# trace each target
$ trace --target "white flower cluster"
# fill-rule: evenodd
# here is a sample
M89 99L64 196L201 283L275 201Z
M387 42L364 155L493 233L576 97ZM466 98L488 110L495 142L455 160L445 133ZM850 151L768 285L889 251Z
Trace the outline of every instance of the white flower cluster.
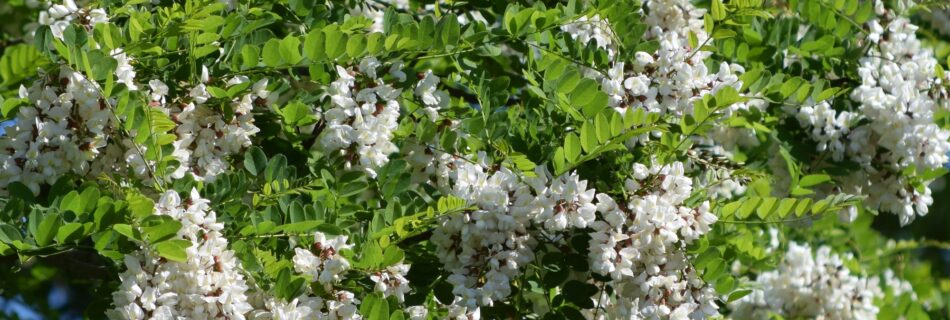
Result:
M408 287L409 282L405 277L408 272L410 267L408 264L398 263L398 264L386 267L385 269L370 276L370 279L375 282L375 290L382 293L384 297L395 296L399 302L403 302L405 298L405 294L411 289Z
M593 41L596 47L606 50L609 57L613 57L617 51L614 41L615 35L609 23L606 19L602 19L598 14L591 17L584 16L579 18L573 22L563 25L559 28L564 32L567 33L572 39L580 43L589 43Z
M409 0L379 0L375 1L368 1L354 7L349 10L351 16L362 16L374 22L369 28L369 32L384 32L384 25L385 11L391 7L401 11L411 11ZM473 10L457 16L457 20L460 24L465 25L472 21L477 21L488 24L481 12ZM452 5L445 0L439 0L435 3L425 4L422 8L426 12L432 13L436 11L436 3L440 3L443 6Z
M709 203L705 202L694 208L683 203L692 193L692 179L686 176L684 165L680 163L649 167L639 164L634 167L635 176L626 183L631 196L629 204L623 209L607 194L598 194L574 173L554 178L542 167L536 167L534 177L521 178L506 168L488 165L482 152L474 161L444 154L438 158L437 181L444 192L461 198L477 209L449 216L433 232L431 240L436 246L438 256L452 275L448 278L456 298L449 307L450 315L477 317L480 308L511 295L510 281L522 272L521 268L535 259L533 250L541 239L549 239L558 232L590 228L594 230L589 246L591 271L613 277L609 284L616 294L600 296L600 305L609 312L599 314L600 318L681 316L695 318L717 314L716 295L689 265L684 247L708 232L717 218L709 210Z
M376 174L376 169L388 163L388 155L398 151L398 147L391 141L398 124L400 109L399 98L401 91L384 82L376 71L381 65L379 61L372 57L362 59L357 73L338 66L336 68L339 78L332 83L328 91L330 96L330 108L322 113L325 126L319 141L325 152L340 151L347 159L348 166L357 160L359 166L373 178ZM394 64L390 72L395 78L401 75L404 81L405 75L398 69L400 64Z
M587 181L581 179L575 174L561 176L549 182L547 178L548 173L544 172L531 182L535 187L536 197L529 206L535 210L532 214L536 223L543 226L546 230L551 232L562 231L569 228L574 229L582 229L587 227L595 220L597 207L593 202L596 190L587 188Z
M492 305L494 301L505 299L511 292L509 281L519 275L521 268L534 259L533 249L536 241L530 236L528 228L535 210L530 205L535 198L530 187L522 183L515 173L506 168L491 170L486 161L486 155L481 153L477 162L448 155L442 155L438 164L438 177L440 186L448 193L464 200L478 209L448 216L434 231L430 241L436 245L436 252L448 271L453 274L447 279L454 287L456 313L473 315L478 313L478 306Z
M341 250L351 249L352 245L347 243L347 236L343 235L330 237L321 232L316 232L314 236L314 242L312 250L299 248L295 248L295 254L293 258L294 267L297 272L308 276L314 281L322 284L327 288L332 288L332 285L340 281L343 273L350 269L349 261L340 254Z
M848 151L850 158L862 166L863 170L845 181L855 192L869 195L866 204L873 208L898 214L902 225L908 224L918 215L925 215L932 200L929 187L919 190L914 187L911 180L901 173L908 169L919 173L939 168L948 162L947 154L950 149L950 130L943 129L934 122L934 115L938 110L950 108L950 100L940 84L946 79L935 79L937 62L931 49L922 47L915 34L917 27L904 17L892 17L893 12L883 11L881 18L869 22L870 32L868 40L872 42L868 55L861 58L858 72L863 83L851 93L851 98L859 104L858 112L867 124L851 129ZM923 181L926 186L931 181Z
M316 297L302 296L287 302L271 296L266 297L262 294L256 294L254 304L256 309L249 313L248 319L253 320L293 320L312 319L317 318L323 305L323 299Z
M248 319L255 320L301 320L305 319L334 320L359 320L363 318L358 312L358 306L360 302L352 292L338 290L333 293L333 299L324 299L316 296L302 295L288 302L272 297L265 297L261 295L255 303L256 309L249 313Z
M293 260L295 271L310 277L311 281L320 283L333 299L325 299L304 295L298 298L301 303L306 306L306 310L293 306L296 300L288 304L281 302L272 302L277 307L271 307L269 302L268 309L274 319L292 319L273 316L276 310L292 308L303 311L309 311L303 318L310 319L357 320L362 318L358 311L359 301L352 292L335 288L333 286L344 279L343 274L351 269L349 261L341 255L341 251L351 249L354 245L347 243L348 237L344 235L334 236L328 236L321 232L315 232L312 250L296 248Z
M450 98L445 91L438 90L437 86L440 82L440 78L429 70L424 74L422 75L422 79L418 82L415 88L414 93L423 103L425 113L431 121L436 121L438 118L438 111L448 106Z
M875 299L882 298L884 294L877 278L867 278L852 274L844 264L845 260L851 259L850 256L841 257L831 252L830 247L822 246L813 255L811 247L792 242L783 260L776 270L760 273L754 283L755 291L731 304L732 316L737 319L763 319L774 313L786 318L859 319L874 319L879 309L874 304Z
M175 191L169 191L162 195L155 208L154 214L168 216L180 222L182 226L176 237L191 242L191 246L186 249L186 260L182 262L169 261L146 249L125 257L126 271L120 274L121 286L113 295L114 309L108 311L108 316L113 319L217 319L221 318L244 319L246 314L252 310L246 294L248 287L240 271L239 262L235 259L233 251L227 249L228 241L222 235L223 224L217 221L215 212L210 210L208 200L201 198L196 189L192 190L190 196L183 201Z
M14 124L3 129L5 133L0 139L0 184L4 189L10 182L19 181L38 194L41 185L54 183L61 176L69 172L84 175L90 171L91 162L96 159L107 144L112 132L113 113L102 98L97 83L87 80L82 74L63 66L57 74L47 74L29 88L20 86L19 97L29 104L19 108Z
M644 2L644 18L648 28L643 39L659 41L659 49L655 52L635 52L635 60L629 67L620 62L616 62L602 81L602 87L610 97L610 105L622 112L630 108L644 108L648 111L678 115L691 112L693 101L708 93L714 93L726 86L731 86L738 90L742 85L737 76L745 71L742 66L723 62L720 66L718 73L710 73L704 62L712 53L693 48L689 44L689 32L694 33L702 44L709 36L703 28L703 10L695 8L691 2L684 0L652 0ZM737 103L732 109L746 108L743 103Z
M717 73L711 73L704 62L712 54L689 45L689 33L697 35L699 43L704 43L709 37L703 26L703 15L705 10L697 9L689 0L653 0L644 2L644 21L648 28L644 40L656 40L660 47L654 52L635 52L633 63L614 62L604 75L585 70L585 75L601 82L601 88L609 96L609 105L622 114L631 108L641 108L647 111L678 116L690 113L694 102L707 94L714 94L726 86L739 90L743 86L738 76L745 71L744 66L722 62ZM618 49L608 21L593 15L592 19L585 17L560 28L577 41L590 42L607 51L609 57L613 58ZM697 140L711 140L712 148L719 154L727 154L737 146L753 146L759 144L752 129L718 126L708 137ZM726 117L737 111L752 108L764 109L766 104L758 99L733 103L723 112ZM627 141L629 145L649 139L648 133Z
M125 53L123 49L119 48L120 49L113 49L110 54L117 62L115 73L117 83L125 84L128 90L134 91L138 90L135 80L136 73L131 64L132 59Z
M91 30L96 24L108 22L109 18L104 10L99 8L95 9L79 8L76 4L74 0L64 0L62 4L51 4L47 10L39 12L38 24L49 26L52 34L56 38L60 40L64 40L64 31L70 25L75 23L78 24L87 30ZM34 33L36 29L32 29L30 33Z
M717 314L717 307L714 301L717 297L713 289L706 286L697 273L690 265L684 247L709 231L710 225L717 221L717 217L709 212L709 203L705 202L694 208L682 203L692 194L692 180L685 175L683 163L676 162L665 165L655 165L648 167L639 163L634 165L634 177L627 180L627 191L631 196L626 208L620 206L606 194L597 194L598 219L590 225L595 230L591 234L589 259L592 271L612 277L609 284L616 293L615 297L602 296L600 303L607 311L602 317L609 319L671 318L678 319L698 319Z
M843 161L847 146L846 137L849 135L851 123L859 117L855 114L847 111L836 112L827 100L816 103L810 99L809 103L799 108L788 106L785 107L786 112L794 114L802 128L806 128L808 136L817 143L816 150L820 152L829 152L835 161Z
M168 98L169 87L160 80L149 80L149 96L151 106L160 108L175 122L175 127L172 131L176 138L172 155L179 164L168 176L173 179L179 179L190 173L198 181L213 181L216 176L226 171L229 167L227 157L240 152L251 145L251 137L261 130L254 125L253 107L265 107L276 99L267 89L268 79L262 79L252 85L248 93L229 102L234 114L224 114L216 107L205 103L211 98L204 83L208 82L207 68L203 68L201 83L193 87L185 98ZM124 157L138 176L145 176L149 165L154 167L154 163L145 161L140 152L134 148L128 148ZM228 88L248 83L250 79L244 76L237 76L226 82Z

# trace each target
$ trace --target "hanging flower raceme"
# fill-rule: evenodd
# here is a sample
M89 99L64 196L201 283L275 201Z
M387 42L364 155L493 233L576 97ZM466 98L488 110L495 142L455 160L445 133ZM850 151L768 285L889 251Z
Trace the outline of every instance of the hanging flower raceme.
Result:
M168 85L157 79L149 82L149 98L151 106L159 108L171 118L174 123L173 132L176 138L172 144L174 149L171 155L179 164L168 174L171 179L179 179L188 174L200 181L213 181L216 176L224 172L229 168L228 157L241 152L252 144L251 137L261 130L254 124L253 109L258 108L265 108L277 98L267 90L268 80L262 79L250 85L249 92L225 102L233 113L223 113L218 107L206 103L211 97L204 82L208 82L207 68L203 68L202 82L190 89L186 97L167 97L170 91ZM147 172L147 168L155 164L142 158L142 153L134 148L129 148L125 154L125 158L136 174L143 177ZM226 88L248 85L251 80L245 76L236 76L225 82ZM126 141L127 146L132 141Z
M38 20L38 25L49 26L51 32L54 37L60 40L64 40L64 32L68 26L75 23L86 30L91 30L96 24L108 22L109 18L105 10L98 8L94 9L86 8L79 8L74 0L64 0L62 4L50 4L48 9L40 12ZM29 26L31 34L35 33L37 25Z
M383 270L376 273L370 276L370 279L375 282L375 291L383 293L384 297L394 296L399 302L403 302L405 299L405 294L410 290L409 286L409 282L405 277L411 267L403 263L399 263L395 265L387 267Z
M294 267L297 272L311 277L312 281L319 282L328 288L342 279L342 274L351 268L347 259L340 255L340 250L351 249L352 245L347 243L347 236L340 236L330 237L318 231L315 235L314 243L311 250L300 248L295 248L295 255L293 259Z
M776 270L760 273L755 281L753 293L738 300L730 306L736 319L755 319L766 318L775 313L785 318L867 319L876 318L879 308L873 304L875 300L882 298L884 294L877 278L869 278L853 275L845 265L845 261L853 258L849 256L842 257L831 252L830 247L822 246L813 254L810 246L791 243L784 258Z
M461 314L472 314L480 306L489 305L512 294L509 281L519 275L521 269L534 259L533 249L535 242L528 230L535 211L532 206L535 196L529 186L521 182L515 174L505 167L490 171L485 154L481 154L477 162L448 155L441 155L437 176L440 185L445 191L473 205L478 208L448 217L433 232L431 240L436 246L436 253L451 274L447 280L454 286L455 301L451 302Z
M393 131L397 128L400 109L398 98L402 91L385 82L377 70L382 64L372 56L362 59L357 72L346 69L340 66L335 67L339 77L330 86L328 92L330 99L329 108L321 113L325 126L319 140L321 148L327 152L339 152L345 157L348 166L355 164L371 176L375 177L377 169L389 162L388 155L398 151L397 147L392 141L394 135ZM396 69L388 71L395 77L402 71Z
M935 79L937 62L931 49L922 47L915 34L917 27L905 18L899 17L879 3L878 10L879 18L868 22L870 32L867 38L870 48L866 56L861 58L858 73L861 77L861 85L854 89L850 97L859 104L856 115L843 111L837 116L835 126L848 133L841 117L862 119L861 125L851 128L846 147L848 158L862 166L862 170L854 173L843 181L845 191L867 195L866 205L874 209L898 214L902 226L912 222L917 215L925 215L933 201L929 185L931 181L917 181L916 177L905 175L907 171L921 173L941 168L949 160L947 154L950 149L950 130L943 129L935 123L935 113L950 106L944 85L945 79ZM831 150L835 158L840 158L840 147L834 141ZM828 120L834 114L834 110L826 110ZM825 133L829 132L829 127L825 124Z
M253 310L246 294L248 287L241 272L240 262L234 257L234 252L228 249L228 240L222 236L223 224L217 221L215 212L210 210L209 201L200 197L197 190L193 189L188 198L182 200L174 190L163 194L155 207L154 215L168 216L182 224L175 239L186 240L192 244L185 250L186 256L183 262L170 261L157 255L147 247L124 258L126 270L120 274L121 285L113 295L114 308L106 314L113 319L173 319L178 318L201 319L245 319L245 314Z
M360 302L352 292L338 288L337 285L344 279L344 275L351 267L349 261L341 255L341 251L350 249L354 246L348 243L346 235L330 236L318 231L314 235L314 241L311 249L295 248L293 262L295 271L309 277L311 281L320 283L329 298L323 298L314 295L309 291L298 298L310 313L312 318L321 319L361 319L358 309ZM274 314L288 308L298 309L294 301L289 303L268 301L267 310L261 315ZM274 319L282 319L275 316Z
M692 180L685 175L683 163L675 162L671 164L647 166L640 164L634 164L632 179L627 180L627 191L631 196L625 209L605 194L597 194L598 219L590 225L595 230L591 235L589 254L591 271L612 277L608 284L613 288L614 296L603 295L598 299L607 312L601 316L607 319L624 318L703 318L717 314L716 296L715 291L704 283L689 262L685 247L709 231L711 226L718 218L709 211L709 202L704 202L695 207L685 206L684 201L692 194Z
M450 99L448 95L445 91L438 90L437 86L440 82L440 78L433 74L430 69L423 74L421 79L416 85L414 93L421 101L424 107L424 111L431 121L436 121L438 118L438 111L448 106Z
M92 161L96 159L113 134L112 124L114 116L106 101L101 97L98 85L72 69L63 67L56 73L45 75L28 88L20 86L19 97L27 101L27 105L21 106L16 115L14 125L5 128L5 133L0 139L0 185L4 189L12 182L21 182L35 193L39 193L41 185L54 183L58 178L67 173L84 175L89 172Z

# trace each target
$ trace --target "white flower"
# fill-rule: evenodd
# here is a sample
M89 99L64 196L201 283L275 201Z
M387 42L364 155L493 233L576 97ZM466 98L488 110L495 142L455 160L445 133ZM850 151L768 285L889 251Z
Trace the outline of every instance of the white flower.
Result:
M449 95L443 91L438 90L437 86L440 82L440 78L433 74L431 70L428 70L417 84L414 92L416 96L422 100L423 104L435 111L447 107L449 102ZM434 114L430 114L430 119L434 121L436 119Z
M884 296L878 278L866 278L851 274L843 261L850 260L850 256L841 257L832 253L830 247L821 246L814 255L809 245L801 245L792 242L785 257L776 270L764 272L758 275L753 286L755 292L732 303L733 316L742 319L762 318L774 313L786 318L868 319L874 319L879 310L874 301Z
M107 316L113 319L144 319L143 314L147 313L158 318L214 318L222 316L235 319L242 319L254 308L249 304L246 292L248 288L233 252L227 249L228 241L220 233L224 226L217 222L215 213L209 209L209 201L200 197L194 188L184 203L175 191L169 191L163 194L156 204L154 215L167 215L182 224L176 238L191 242L191 246L187 248L185 261L179 262L161 259L147 248L124 257L126 271L120 274L121 285L113 295L113 302L116 308L108 311Z
M299 248L295 248L295 254L293 258L294 268L297 272L311 277L312 281L319 282L328 288L333 284L342 280L342 274L347 271L350 267L349 261L340 254L340 251L349 249L353 246L346 243L347 236L342 236L329 237L325 234L317 231L314 235L314 243L311 250Z
M112 132L113 116L111 109L105 107L108 102L101 97L98 85L67 67L62 67L57 74L43 76L29 87L21 86L18 95L30 104L20 107L13 125L4 129L5 133L0 140L0 190L15 181L21 182L37 194L40 190L40 186L54 183L59 177L70 172L78 175L97 174L95 161L99 160L108 146Z
M370 279L375 282L375 291L383 293L383 297L395 296L399 302L404 301L404 296L409 290L408 281L405 277L409 270L409 265L401 263L387 267L383 270L376 273L370 276Z
M397 126L400 109L398 98L400 91L378 79L359 77L360 82L368 81L373 84L360 90L355 90L357 79L351 72L341 66L337 66L338 79L331 84L329 90L331 108L320 113L326 123L325 128L319 139L320 146L328 153L338 151L347 157L347 167L357 163L370 177L375 177L377 168L384 166L389 160L388 156L399 150L392 141ZM376 69L380 64L375 58L366 57L360 65L362 75L376 75Z
M117 66L115 72L116 82L125 84L129 90L137 90L138 88L135 83L135 79L136 73L130 63L131 60L122 49L113 49L110 53L117 62Z

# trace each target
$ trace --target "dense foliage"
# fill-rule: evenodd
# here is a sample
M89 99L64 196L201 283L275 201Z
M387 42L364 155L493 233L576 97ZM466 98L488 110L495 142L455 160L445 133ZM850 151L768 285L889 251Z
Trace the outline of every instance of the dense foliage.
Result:
M941 2L830 0L457 1L145 0L54 1L16 0L0 4L4 24L0 45L0 118L6 125L0 137L0 294L52 317L61 313L43 301L51 282L81 290L85 317L123 319L696 319L793 319L950 318L950 277L919 252L921 248L950 249L950 243L910 233L897 240L881 233L887 220L908 228L930 212L950 150L950 74L947 63L948 11Z

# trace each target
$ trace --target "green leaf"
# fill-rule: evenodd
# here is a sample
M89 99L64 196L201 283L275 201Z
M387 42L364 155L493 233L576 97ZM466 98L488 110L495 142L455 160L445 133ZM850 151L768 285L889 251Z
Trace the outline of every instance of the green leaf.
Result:
M335 28L324 28L325 40L325 46L326 54L329 59L335 59L341 56L344 52L346 48L347 43L342 32L341 32Z
M101 81L112 75L118 66L117 61L110 55L97 50L83 51L84 57L88 58L88 65L84 66L89 77L93 79Z
M155 243L163 241L175 237L178 232L182 227L182 223L167 216L151 216L143 222L142 231L148 241Z
M728 295L727 303L736 301L749 294L752 293L752 289L740 289L742 290L737 290Z
M99 189L93 186L89 186L83 190L80 196L82 207L79 213L91 213L94 211L97 204L100 198L100 194Z
M41 247L50 244L56 235L63 222L59 213L53 213L45 216L39 224L34 235L34 239L36 240L36 244Z
M22 235L19 230L15 227L6 223L0 222L0 243L6 243L11 244L15 241L22 240Z
M580 142L584 152L591 153L599 144L597 140L597 135L594 126L589 122L585 122L582 126L580 132Z
M49 62L34 46L26 44L18 44L7 47L3 50L3 54L0 58L0 85L11 85L20 81L29 75L35 72L37 68ZM4 118L8 117L9 111L5 101L3 113ZM19 103L11 103L11 108Z
M833 35L827 35L815 40L809 41L802 44L801 49L805 51L812 52L822 52L827 50L834 46L835 43Z
M66 224L59 228L56 237L57 243L65 243L72 242L80 238L83 234L83 224L75 222L71 222Z
M207 86L206 89L211 96L215 98L228 98L228 94L227 91L221 88L212 86Z
M741 207L740 207L738 212L739 218L744 219L749 217L755 210L758 206L762 199L760 198L750 198L742 203Z
M281 65L283 61L281 55L281 42L276 39L269 39L265 44L262 52L262 56L264 64L269 67L276 67Z
M292 127L304 126L315 123L318 120L313 116L313 112L309 106L299 101L294 101L289 103L279 111L285 124Z
M812 200L808 198L804 198L799 201L798 204L795 209L795 213L797 217L801 217L803 214L807 212L810 207Z
M594 123L595 124L597 140L602 144L607 142L612 137L611 133L611 129L609 121L603 112L596 116Z
M28 101L24 99L10 98L2 101L2 106L0 106L0 119L8 119L13 118L18 111L20 106L26 104Z
M390 266L395 265L403 261L405 255L402 249L401 249L396 246L387 246L383 254L383 258L380 267L386 267Z
M766 197L768 198L763 198L761 202L756 209L756 213L759 218L764 220L772 211L777 201L777 199L773 197ZM729 290L731 291L731 287Z
M566 300L581 308L588 309L596 307L592 298L599 291L598 287L592 284L583 282L576 280L571 280L564 284L563 289L563 295Z
M362 56L366 49L366 37L360 34L356 34L349 37L346 44L346 52L349 57L354 58L358 58Z
M688 35L688 43L691 48L696 48L699 46L699 42L696 34L692 31L690 31Z
M291 65L295 65L301 61L302 57L300 49L300 41L298 37L292 35L288 35L280 41L280 45L279 52L281 59L286 63Z
M801 177L799 182L799 186L804 187L809 187L821 184L826 182L831 181L831 177L826 174L812 174Z
M245 152L245 156L244 163L245 169L253 175L259 175L266 168L267 164L267 158L262 149L256 146L252 146Z
M720 277L716 280L715 287L716 292L721 294L725 294L731 292L735 287L735 281L733 277L728 275Z
M174 262L185 262L187 259L186 249L191 246L191 242L187 240L175 239L176 240L171 240L160 242L154 245L155 251L162 257Z
M340 197L346 197L355 195L360 193L364 190L368 188L369 184L366 181L358 180L346 184L341 188L340 193Z
M260 57L260 49L257 47L249 44L245 44L241 49L241 53L242 69L247 69L256 67L258 65Z
M325 50L325 36L322 30L318 29L315 29L309 32L304 41L304 46L303 50L304 56L313 61L324 61L327 57Z
M59 209L64 212L71 211L77 214L82 213L83 211L82 199L80 198L79 193L74 189L61 199Z
M405 320L405 315L403 311L397 309L396 311L392 313L389 319L390 320Z
M442 17L440 21L441 22L441 28L439 29L439 33L441 36L442 43L448 48L451 48L457 46L459 40L460 34L460 26L457 20L457 16L453 14L449 14Z
M370 310L369 316L369 320L388 320L390 315L388 301L385 299L377 299L375 303Z
M718 29L713 32L712 37L714 39L718 40L732 38L737 36L737 34L735 31L728 29Z
M724 5L721 0L712 0L711 9L711 14L714 20L721 21L725 19L727 15L726 9Z
M67 46L76 47L81 47L86 44L88 39L88 35L86 31L80 25L76 24L69 24L63 31L63 41Z
M125 224L116 224L112 226L113 230L122 235L132 240L140 241L142 240L135 229L131 225Z
M580 157L582 148L580 138L574 133L572 132L567 134L564 144L565 155L567 160L573 163L577 161Z
M737 102L741 100L741 98L737 91L733 87L729 86L725 86L717 92L716 92L715 96L715 100L717 107L725 107ZM703 120L698 117L697 116L697 120Z
M152 215L154 208L154 202L150 199L141 194L135 193L131 193L127 195L126 200L129 204L128 207L133 216L140 218L146 217Z
M778 208L776 210L776 214L781 218L785 218L792 210L795 206L797 200L793 198L785 198L780 201Z
M868 21L872 17L874 12L873 8L874 4L874 1L859 1L862 3L853 18L857 24L862 24Z

